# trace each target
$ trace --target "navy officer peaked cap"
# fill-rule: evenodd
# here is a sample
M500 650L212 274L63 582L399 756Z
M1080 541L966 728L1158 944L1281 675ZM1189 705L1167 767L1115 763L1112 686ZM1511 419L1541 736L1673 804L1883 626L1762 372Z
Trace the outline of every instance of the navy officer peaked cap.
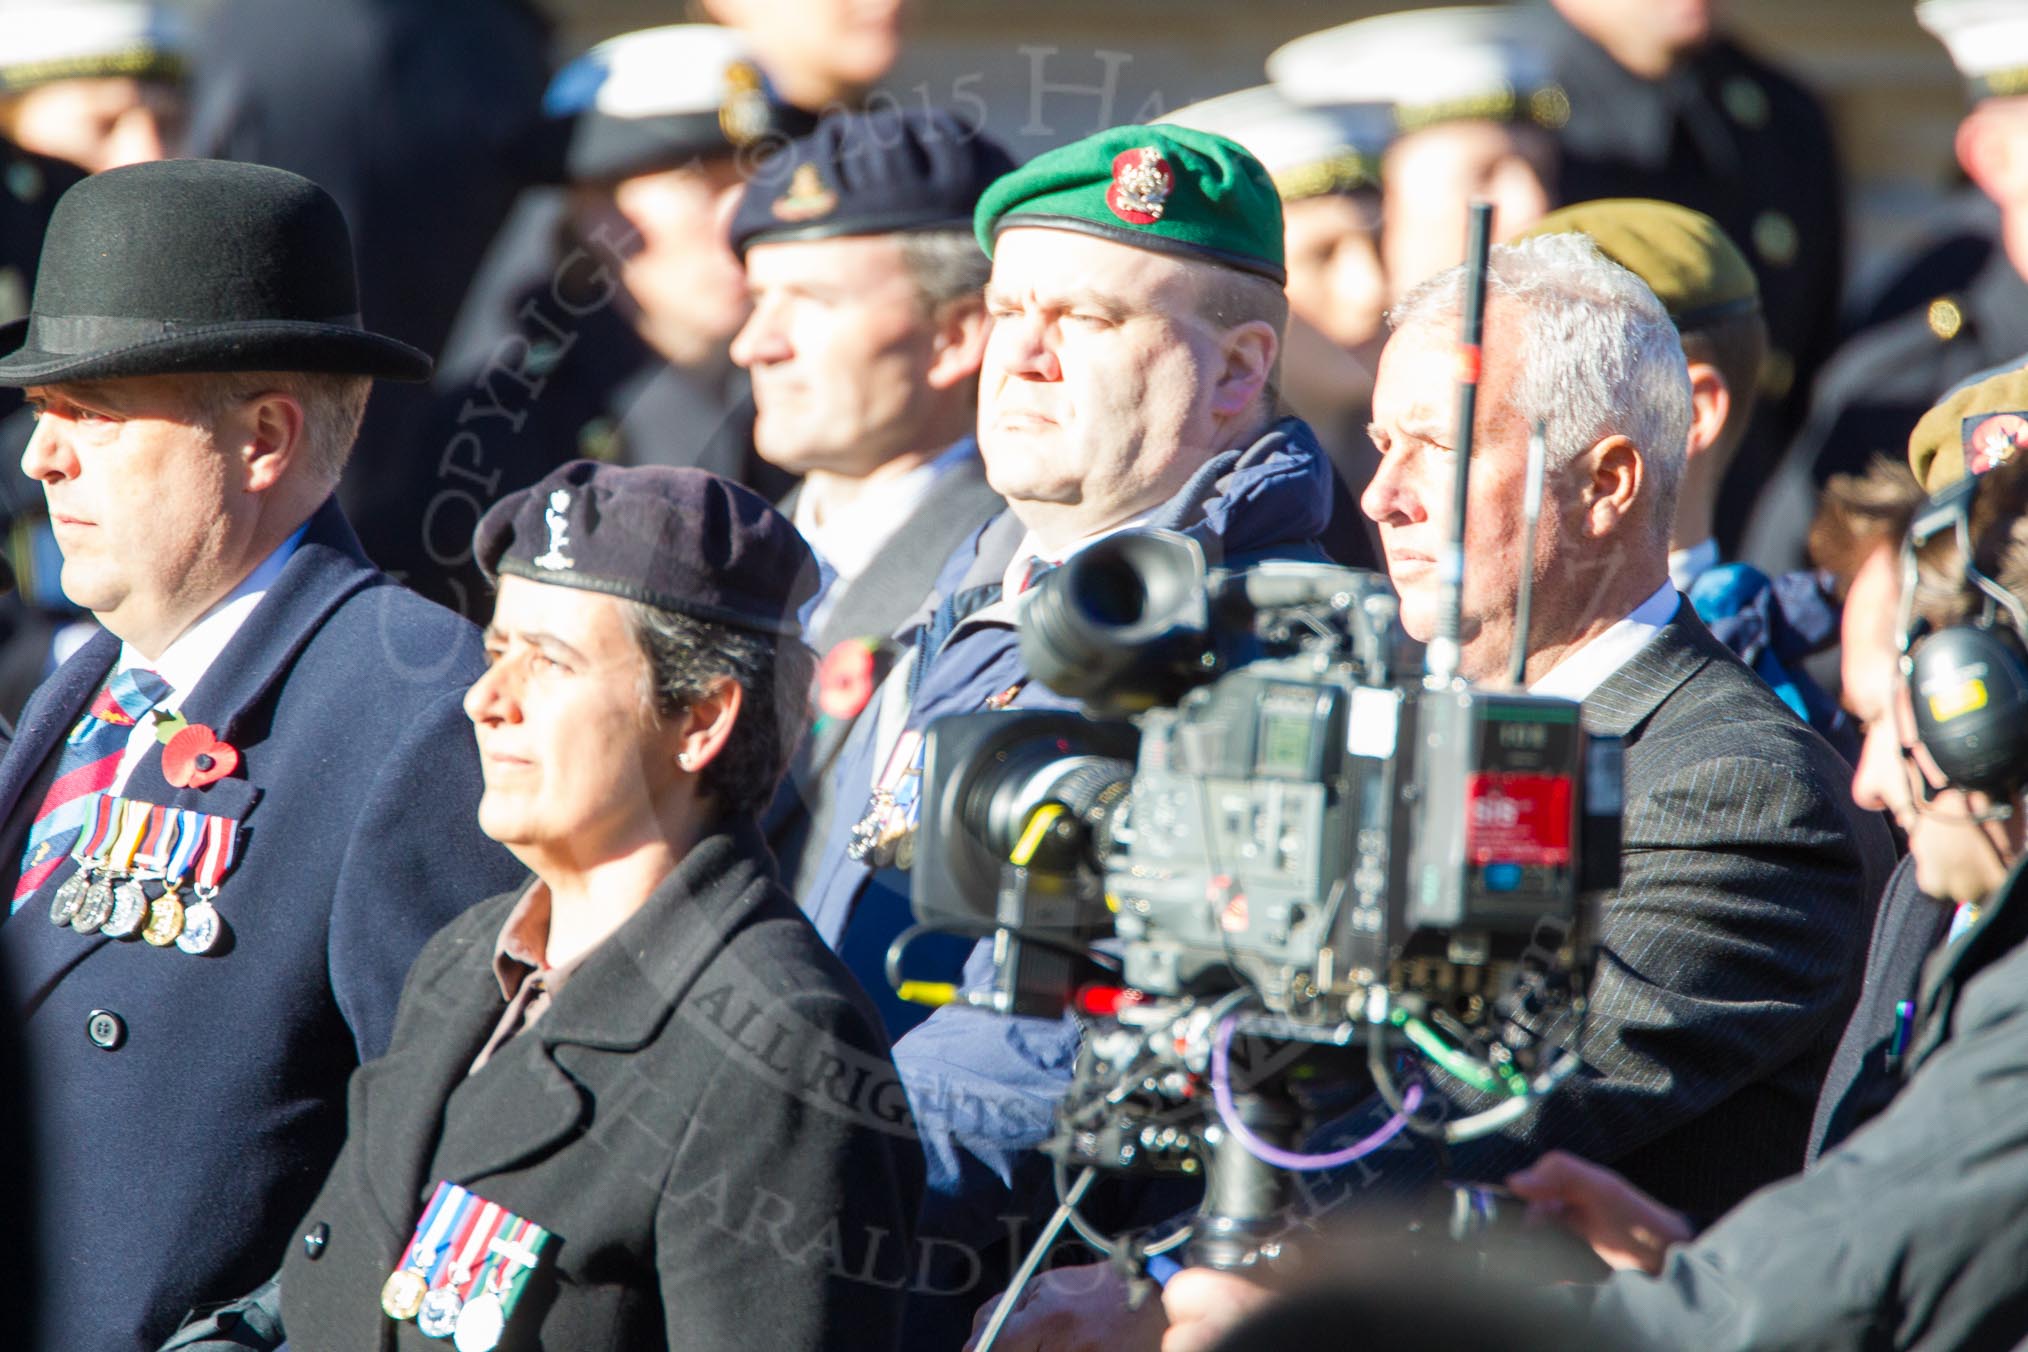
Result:
M789 143L759 169L746 188L731 221L732 244L742 258L753 244L944 228L969 230L977 200L994 180L1014 168L1010 155L998 144L945 110L906 110L893 106L867 111L828 114L812 132Z
M505 496L487 511L475 532L474 555L490 580L504 575L601 592L693 618L780 636L799 636L798 612L817 590L818 570L813 554L791 522L756 493L702 469L655 466L621 467L582 459L559 467L533 486Z

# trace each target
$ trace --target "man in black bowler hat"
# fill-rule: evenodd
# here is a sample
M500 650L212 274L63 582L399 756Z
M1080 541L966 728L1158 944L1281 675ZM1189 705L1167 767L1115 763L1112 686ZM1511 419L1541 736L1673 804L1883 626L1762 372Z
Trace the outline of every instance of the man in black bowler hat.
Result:
M22 1035L35 1154L40 1347L152 1350L192 1307L238 1295L273 1270L344 1130L343 1086L351 1068L385 1048L404 972L428 935L472 902L509 886L521 870L474 826L480 770L458 701L485 662L474 630L372 568L333 499L374 378L420 381L430 369L424 354L361 327L347 223L323 189L284 170L211 161L171 161L112 170L73 187L53 214L28 319L0 331L0 384L24 388L39 421L21 464L42 489L61 551L63 590L105 627L33 694L0 769L0 878L10 899L0 950Z

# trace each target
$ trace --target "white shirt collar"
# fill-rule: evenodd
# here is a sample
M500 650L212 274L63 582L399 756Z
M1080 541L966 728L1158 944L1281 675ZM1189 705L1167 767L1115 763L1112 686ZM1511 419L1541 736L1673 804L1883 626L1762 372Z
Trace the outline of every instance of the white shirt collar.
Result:
M1623 667L1675 614L1681 600L1673 583L1664 583L1629 615L1567 655L1556 666L1529 687L1529 693L1581 701L1589 697L1599 685Z
M279 576L308 530L306 522L254 569L245 579L180 635L152 662L123 642L118 668L145 667L157 673L171 689L163 704L173 706L195 688Z
M1687 593L1696 579L1719 563L1720 555L1716 539L1708 538L1685 549L1672 551L1669 556L1668 566L1672 583L1677 590Z
M902 474L867 486L851 504L820 525L816 520L816 503L807 491L798 495L792 521L836 581L828 583L825 590L858 577L896 534L921 503L929 497L939 480L975 452L971 440L962 439L927 461Z

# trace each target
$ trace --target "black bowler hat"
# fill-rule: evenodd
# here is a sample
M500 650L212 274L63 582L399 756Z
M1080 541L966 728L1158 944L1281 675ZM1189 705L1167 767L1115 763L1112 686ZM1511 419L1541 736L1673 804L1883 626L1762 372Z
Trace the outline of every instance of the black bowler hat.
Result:
M57 202L46 233L29 317L0 328L0 387L166 374L277 370L362 375L409 381L428 379L432 362L422 351L362 328L349 229L335 200L310 180L279 169L227 161L175 160L116 168L78 182Z
M732 245L742 258L753 244L945 228L969 231L975 206L987 186L1014 167L1010 155L994 141L942 110L919 111L888 107L869 112L826 115L813 132L794 141L762 165L745 189L731 222Z
M817 561L793 524L760 496L731 481L702 470L656 466L622 467L583 460L561 466L535 485L502 498L485 513L476 530L473 554L490 579L503 574L610 594L694 618L782 636L799 635L798 612L817 590Z

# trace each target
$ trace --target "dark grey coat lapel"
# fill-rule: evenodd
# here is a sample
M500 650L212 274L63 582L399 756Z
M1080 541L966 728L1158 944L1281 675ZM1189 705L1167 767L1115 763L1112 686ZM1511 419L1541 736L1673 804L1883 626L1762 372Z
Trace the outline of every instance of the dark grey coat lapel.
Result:
M1680 598L1673 617L1616 672L1607 677L1583 702L1586 727L1598 734L1627 737L1650 718L1665 700L1712 660L1715 651L1722 651L1687 602Z
M1004 510L1005 502L986 482L984 466L975 451L950 468L895 533L870 565L844 588L813 643L820 655L838 642L852 637L890 635L920 606L948 558L986 522Z
M494 898L457 922L455 939L418 966L411 980L415 1030L394 1053L360 1072L368 1081L367 1143L384 1217L396 1231L412 1225L418 1197L440 1177L466 1184L533 1160L570 1139L582 1125L602 1080L598 1070L572 1061L572 1047L626 1052L653 1039L703 970L766 895L772 880L757 828L745 824L705 840L657 887L640 911L589 956L532 1030L505 1046L478 1076L466 1072L505 1009L490 963L494 943L517 894ZM445 1107L458 1094L458 1127L445 1134Z

